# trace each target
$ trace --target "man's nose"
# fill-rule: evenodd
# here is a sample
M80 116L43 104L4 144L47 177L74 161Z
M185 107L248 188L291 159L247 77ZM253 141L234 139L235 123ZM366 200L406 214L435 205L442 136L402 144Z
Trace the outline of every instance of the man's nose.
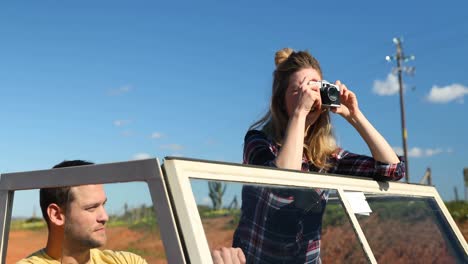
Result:
M104 207L102 207L102 208L99 215L98 216L98 221L101 222L106 223L109 219L109 217Z

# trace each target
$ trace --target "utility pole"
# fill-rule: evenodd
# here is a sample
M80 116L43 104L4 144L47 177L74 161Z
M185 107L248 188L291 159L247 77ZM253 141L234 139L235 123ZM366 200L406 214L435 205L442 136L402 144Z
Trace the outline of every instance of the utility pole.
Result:
M393 38L393 42L397 45L397 51L395 56L386 56L386 60L389 61L396 60L397 64L397 68L395 69L398 75L399 89L400 100L401 118L402 134L405 163L406 172L405 181L409 184L409 164L407 146L407 133L405 121L405 112L403 90L403 85L402 72L408 73L413 76L415 68L413 67L402 67L402 63L410 60L414 60L416 58L412 55L407 58L403 53L402 43L402 39L398 38Z
M426 184L432 186L432 182L431 169L428 167L426 170L425 174L420 181L420 184Z
M468 167L466 167L463 169L464 179L464 195L465 193L464 201L468 201L467 191L468 183Z

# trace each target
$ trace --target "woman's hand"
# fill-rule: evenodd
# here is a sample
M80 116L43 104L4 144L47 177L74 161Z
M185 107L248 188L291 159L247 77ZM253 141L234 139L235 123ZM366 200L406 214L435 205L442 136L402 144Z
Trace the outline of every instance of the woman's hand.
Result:
M339 80L334 83L339 86L340 94L341 106L336 108L331 108L331 112L337 113L344 117L358 132L367 144L371 152L374 159L381 162L391 164L396 164L400 162L397 156L391 147L382 135L376 130L359 109L356 95L343 84Z
M339 114L345 118L345 119L354 118L360 111L358 105L357 97L356 97L355 93L351 91L342 83L338 80L334 83L339 87L340 91L340 98L341 106L339 107L332 107L331 110L333 112Z
M299 113L307 115L312 112L318 111L321 109L320 88L319 84L317 82L304 77L300 84L292 93L297 93L297 104L295 109L296 113L301 112Z
M214 250L211 251L213 262L215 264L242 264L246 263L246 259L245 256L240 248L232 248L221 247L221 248Z

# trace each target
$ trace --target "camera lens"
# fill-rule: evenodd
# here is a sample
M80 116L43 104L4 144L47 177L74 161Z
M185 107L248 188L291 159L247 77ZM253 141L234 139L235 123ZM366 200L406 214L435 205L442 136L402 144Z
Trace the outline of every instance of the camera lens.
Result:
M328 86L327 93L329 99L333 102L338 100L339 95L339 91L336 87L332 86Z

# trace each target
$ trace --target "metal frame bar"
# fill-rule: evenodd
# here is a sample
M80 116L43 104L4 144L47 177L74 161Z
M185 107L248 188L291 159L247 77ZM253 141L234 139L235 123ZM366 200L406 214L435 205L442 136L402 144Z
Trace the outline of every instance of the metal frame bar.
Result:
M348 217L351 222L352 226L356 233L358 237L362 247L368 259L372 264L376 264L378 262L373 254L373 253L361 227L354 213L352 212L351 205L348 200L347 200L343 189L340 188L336 190L338 191L338 192L346 212Z
M167 257L168 263L177 263L184 264L186 263L178 230L175 221L175 219L164 177L157 159L157 171L153 174L159 177L153 177L147 180L147 181L155 212L160 212L157 215L160 225L160 231Z
M200 217L193 217L199 215L197 205L192 192L189 177L184 177L185 173L184 168L181 168L169 161L165 161L163 167L166 174L166 178L168 182L169 192L173 200L175 210L174 214L178 219L180 229L187 251L188 256L187 257L188 263L212 263L211 254L207 243L207 239L203 229Z
M434 198L451 228L454 232L466 254L468 254L468 246L462 235L439 196L437 190L432 186L402 183L398 182L379 182L371 180L340 176L329 174L307 173L289 170L285 170L246 165L195 160L180 158L166 157L163 165L166 175L170 194L172 195L175 209L174 214L181 223L181 235L184 239L187 249L187 258L193 263L212 263L210 252L200 217L193 217L198 211L190 183L190 179L202 179L257 184L263 184L302 187L324 188L337 190L367 256L370 263L376 263L376 259L372 252L359 224L355 216L351 211L349 202L343 194L344 191L358 191L368 193L392 195L400 195L412 197L427 197Z
M147 183L155 211L160 224L160 230L166 253L167 259L169 263L185 263L185 259L183 253L181 243L172 213L172 208L168 196L164 179L158 159L142 160L92 165L25 172L9 173L0 175L0 230L1 234L0 247L0 252L2 263L5 263L13 200L14 191L19 190L36 189L48 187L54 187L78 185L112 183L141 181Z
M0 241L0 256L1 263L6 263L6 254L8 243L8 237L10 226L14 191L0 190L0 215L1 219L0 228L0 234L2 239Z

